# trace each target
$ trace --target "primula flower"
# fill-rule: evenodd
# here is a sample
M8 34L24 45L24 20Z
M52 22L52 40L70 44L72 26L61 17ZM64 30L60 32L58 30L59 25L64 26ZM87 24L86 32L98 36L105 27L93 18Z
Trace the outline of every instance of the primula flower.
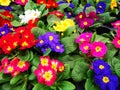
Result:
M52 27L56 30L55 31L61 32L65 32L69 26L70 27L75 26L75 24L73 20L71 19L66 19L59 22L57 22L54 24L56 25Z
M27 27L21 26L23 27L19 27L15 29L15 32L19 34L21 34L25 32L26 28Z
M15 71L11 73L11 76L14 77L20 74L20 71Z
M53 60L55 59L51 60L51 68L55 70L57 72L59 61L57 60Z
M81 12L75 17L77 22L78 21L79 21L86 17L86 14L83 12Z
M27 71L30 65L29 64L26 60L26 62L24 61L19 60L17 64L15 65L17 65L16 68L18 71L22 72Z
M118 21L111 23L111 25L115 28L119 28L120 26L120 20L116 20Z
M79 43L90 42L90 40L92 37L92 33L87 32L80 34L76 39L76 43Z
M0 9L4 9L10 11L14 10L11 8L13 7L7 6L0 6Z
M8 58L3 58L5 59L2 59L1 63L3 68L5 68L8 64L9 63Z
M20 20L21 18L21 23L28 23L30 19L31 20L35 20L37 17L38 19L41 14L41 11L38 11L38 9L35 10L27 10L23 13L26 15L19 15Z
M48 67L50 64L50 57L48 56L43 56L45 57L41 56L40 59L39 69L42 65L42 67Z
M90 51L91 49L91 54L95 57L102 57L106 54L107 50L107 49L106 45L102 42L94 42L91 44Z
M0 5L5 6L9 6L11 2L11 0L0 0Z
M101 14L104 13L106 6L106 4L105 3L101 1L101 2L98 3L97 6L96 12Z
M116 90L116 88L118 85L118 77L114 75L108 74L103 74L99 75L95 75L94 78L95 82L101 89L102 90Z
M58 72L63 72L65 69L64 63L60 62L59 61L58 68Z
M12 45L8 44L7 44L3 46L2 49L3 50L5 54L10 54L10 53L12 50Z
M90 47L90 43L82 43L82 45L81 43L79 47L82 52L83 53L87 54L89 51Z
M65 10L65 11L67 18L70 18L74 16L74 13L71 11Z
M115 0L111 0L110 7L112 11L114 8L115 7L117 7L117 1Z
M120 48L120 38L116 37L115 37L112 42L115 46L116 48Z
M0 27L0 36L2 36L8 34L9 32L13 32L12 31L8 26L6 23L3 27Z
M119 38L120 38L120 26L117 30L116 36Z
M4 72L5 74L9 74L13 72L14 72L16 67L12 65L8 64L10 65L8 65L5 67L4 68Z
M64 45L62 44L52 44L52 46L51 46L54 52L56 52L63 53L64 51Z
M94 61L93 64L93 69L95 73L96 74L98 75L103 74L111 74L110 65L103 60L98 59Z
M15 3L20 5L24 5L29 1L27 0L14 0Z

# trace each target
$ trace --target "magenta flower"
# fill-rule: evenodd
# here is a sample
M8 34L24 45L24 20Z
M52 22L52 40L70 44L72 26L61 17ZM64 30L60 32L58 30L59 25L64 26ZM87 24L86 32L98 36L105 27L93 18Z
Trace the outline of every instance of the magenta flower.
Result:
M120 26L117 31L117 37L119 37L120 39Z
M79 36L76 38L76 43L77 43L90 42L91 36L92 38L92 33L87 32L83 33Z
M79 23L78 21L78 24L82 29L87 28L92 25L94 24L94 19L86 18L82 19Z
M15 0L14 2L17 4L21 5L25 5L28 1L29 0Z
M83 43L81 45L80 43L79 49L83 52L81 53L87 54L89 51L90 47L90 43Z
M76 20L77 22L82 19L86 17L86 14L83 12L81 12L76 16Z
M119 28L120 26L120 20L117 21L110 24L115 28Z
M90 51L91 49L91 54L95 57L102 57L106 54L107 50L107 49L106 45L102 42L94 42L91 44Z
M120 38L116 37L115 37L112 42L115 46L116 48L120 48Z

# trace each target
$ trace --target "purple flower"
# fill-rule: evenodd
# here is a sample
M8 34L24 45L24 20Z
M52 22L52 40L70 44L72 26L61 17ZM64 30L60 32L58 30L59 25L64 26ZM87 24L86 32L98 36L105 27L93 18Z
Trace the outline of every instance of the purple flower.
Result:
M0 27L0 36L2 36L8 34L9 32L13 32L12 31L8 26L8 24L6 24L2 27Z
M104 13L106 6L107 5L103 2L99 2L97 5L97 7L96 12L101 14Z
M63 53L64 51L64 45L62 44L54 44L52 47L52 48L54 51L55 52Z
M102 90L116 90L116 89L118 86L118 77L114 75L108 74L103 74L99 75L95 75L94 78L95 82L101 89Z
M93 62L93 69L95 73L95 74L99 75L100 74L111 74L110 65L105 62L103 61L105 60L98 60L100 59L96 60Z
M3 9L11 11L14 10L9 6L0 6L0 9Z
M67 18L70 18L74 16L74 14L70 11L65 11Z

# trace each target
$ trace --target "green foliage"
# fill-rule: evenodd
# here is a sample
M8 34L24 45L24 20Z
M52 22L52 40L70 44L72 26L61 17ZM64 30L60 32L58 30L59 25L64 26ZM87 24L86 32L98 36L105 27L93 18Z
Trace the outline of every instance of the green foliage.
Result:
M51 88L46 86L42 84L36 84L33 88L32 90L54 90L52 89Z
M7 82L12 78L10 76L4 75L1 71L0 73L0 84L3 83Z
M12 20L12 24L14 27L23 26L21 25L23 24L18 21L14 20L13 22Z
M95 84L93 80L91 79L87 79L85 83L85 90L100 90Z
M24 6L25 11L29 9L31 10L37 8L37 4L35 4L32 0L28 0L28 2L25 6L25 8Z
M49 47L46 51L46 53L42 56L48 56L50 54L51 50Z
M70 82L66 81L62 81L58 83L60 84L58 86L59 90L75 90L75 86Z
M96 12L96 11L95 7L91 6L89 7L87 7L85 13L88 14L92 11L95 12ZM92 1L94 0L89 0Z
M88 68L89 68L87 63L85 62L83 62L77 61L72 71L71 75L73 79L73 80L78 81L83 81L81 80L86 79L87 75Z
M120 77L120 62L116 64L115 65L115 71L118 77Z
M77 48L77 44L76 46L75 40L77 36L78 35L74 34L73 35L65 37L61 39L61 43L64 44L65 48L65 53L68 54L76 50Z

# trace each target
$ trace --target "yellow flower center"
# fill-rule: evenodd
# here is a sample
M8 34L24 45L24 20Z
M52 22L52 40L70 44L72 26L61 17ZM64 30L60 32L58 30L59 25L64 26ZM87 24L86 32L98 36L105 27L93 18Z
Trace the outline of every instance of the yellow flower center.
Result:
M28 46L28 44L25 40L22 44L22 46Z
M45 42L42 40L39 41L41 44Z
M19 61L17 66L20 68L23 68L25 66L25 62L23 61Z
M63 72L62 71L64 70L64 66L60 66L62 67L59 67L59 71Z
M13 45L16 46L19 44L16 42L14 42Z
M28 38L28 35L25 35L25 38Z
M67 0L68 3L72 2L70 1L72 0Z
M95 48L96 52L100 52L102 48L99 46L98 46Z
M79 18L81 19L83 16L84 15L80 15Z
M1 34L4 35L5 33L5 31L2 31Z
M108 77L106 76L105 75L102 79L102 80L104 83L108 83L110 81Z
M49 36L49 40L52 41L53 40L53 36Z
M82 47L86 50L88 50L89 47L87 46Z
M50 71L46 72L45 72L43 76L46 81L50 81L53 76L52 77L52 72Z
M41 64L44 66L47 66L48 64L48 59L44 58L41 60Z
M13 67L9 66L8 68L8 72L12 72L13 71Z
M104 66L103 65L99 65L99 69L102 69L100 70L104 69Z
M9 45L7 48L7 51L10 51L11 49L11 47Z
M88 26L88 22L85 21L83 24L86 26L87 24Z
M52 63L52 67L56 72L57 70L57 64L53 62Z
M55 47L58 49L60 49L60 47L58 46Z
M21 33L23 33L25 31L21 29L20 32Z
M117 41L118 45L120 45L120 40Z
M22 3L26 2L24 1L26 0L21 0Z

